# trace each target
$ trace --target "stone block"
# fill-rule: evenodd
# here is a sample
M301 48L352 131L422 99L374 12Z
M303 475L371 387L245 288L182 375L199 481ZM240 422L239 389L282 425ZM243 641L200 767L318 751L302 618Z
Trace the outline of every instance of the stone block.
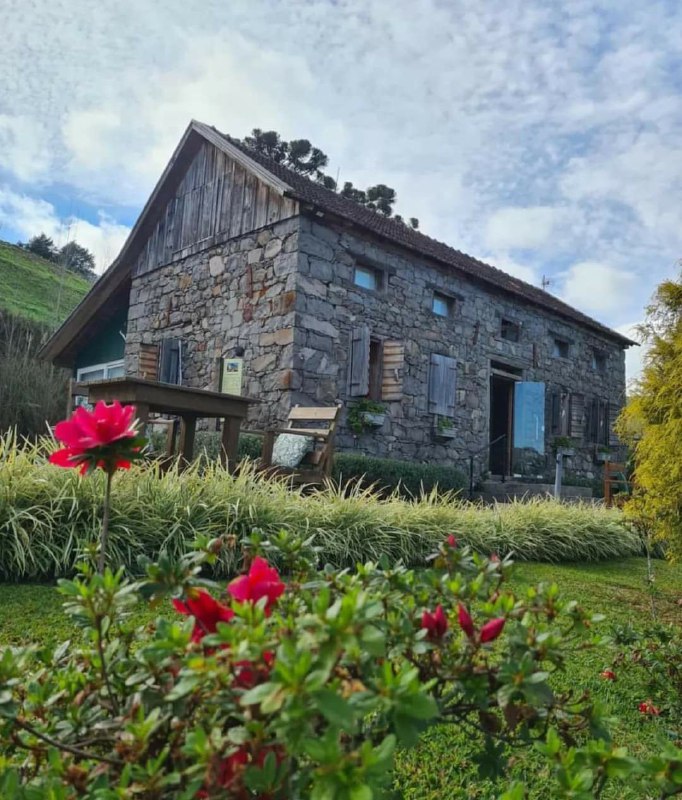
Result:
M266 245L272 237L272 231L266 228L260 231L257 236L256 239L257 244L262 247Z
M249 366L253 373L257 374L261 373L270 368L274 365L277 359L276 353L269 352L252 360Z
M319 333L325 336L331 337L333 339L338 339L339 335L339 332L337 328L329 322L315 318L309 314L301 314L301 323L302 327L309 331Z
M216 277L224 272L225 268L225 262L221 256L215 255L210 258L208 263L209 265L209 272L212 277Z
M247 263L250 264L258 263L262 259L263 249L261 248L254 248L249 251L247 255Z
M332 281L334 272L333 267L329 260L313 256L309 257L309 274L313 277L327 283Z
M272 238L266 245L263 252L263 255L266 260L271 259L277 256L281 252L282 248L282 240L279 238Z

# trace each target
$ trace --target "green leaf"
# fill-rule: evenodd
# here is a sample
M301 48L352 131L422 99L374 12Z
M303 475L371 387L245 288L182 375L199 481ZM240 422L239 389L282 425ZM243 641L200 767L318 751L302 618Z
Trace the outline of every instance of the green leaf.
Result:
M398 704L400 713L420 720L429 720L438 715L438 707L435 700L429 695L421 693L415 693L400 699Z
M372 800L373 796L373 792L369 785L365 784L358 785L351 788L349 794L349 800Z
M354 715L353 710L349 703L336 693L330 690L324 689L314 694L314 698L320 711L331 724L343 728L347 729L352 727L354 723Z

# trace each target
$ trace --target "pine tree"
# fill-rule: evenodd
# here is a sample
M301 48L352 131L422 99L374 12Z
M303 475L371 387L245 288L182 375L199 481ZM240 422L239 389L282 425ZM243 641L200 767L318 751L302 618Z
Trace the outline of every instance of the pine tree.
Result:
M52 239L45 234L43 233L31 238L25 246L25 249L45 259L52 261L56 261L58 256L58 251Z
M59 261L69 270L90 276L94 273L95 267L95 259L93 254L86 248L80 245L76 242L72 241L63 246L59 252Z
M625 506L626 515L665 546L670 557L682 557L682 417L682 280L663 282L658 288L652 303L647 309L646 321L639 327L640 336L649 346L641 378L617 424L618 435L634 449L635 491Z

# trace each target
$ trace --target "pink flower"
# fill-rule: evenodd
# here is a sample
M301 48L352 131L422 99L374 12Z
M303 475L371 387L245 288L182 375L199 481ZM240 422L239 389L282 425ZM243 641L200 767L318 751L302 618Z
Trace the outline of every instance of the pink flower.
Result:
M448 630L448 621L441 605L438 605L434 613L425 610L422 615L421 628L427 630L429 639L433 640L442 638Z
M646 701L639 704L639 709L640 713L648 715L659 716L661 712L659 708L655 706L650 699Z
M475 631L472 618L466 608L460 603L458 605L458 622L461 628L469 639L474 639Z
M600 677L606 680L612 681L616 681L617 678L615 672L609 669L607 669L600 672Z
M455 535L453 534L448 535L448 536L446 540L447 544L449 547L454 549L458 547L458 541Z
M505 622L505 618L496 618L489 621L482 626L480 632L480 639L481 643L485 643L493 641L498 638L504 628Z
M132 458L139 454L141 445L134 422L136 411L134 406L123 406L116 400L111 405L99 400L92 412L81 406L75 410L70 419L62 421L55 426L55 437L66 446L50 455L49 462L64 467L78 467L83 474L99 467L110 473L119 468L128 469Z
M285 587L276 569L272 567L261 557L257 557L253 560L248 574L235 578L228 586L228 591L233 598L239 602L257 602L264 597L268 598L265 609L266 616L270 614L274 604L284 591Z
M220 603L206 591L202 589L190 589L186 600L173 599L173 606L181 614L194 617L195 625L192 635L192 641L197 642L201 641L205 635L215 633L219 622L229 622L234 616L232 609Z

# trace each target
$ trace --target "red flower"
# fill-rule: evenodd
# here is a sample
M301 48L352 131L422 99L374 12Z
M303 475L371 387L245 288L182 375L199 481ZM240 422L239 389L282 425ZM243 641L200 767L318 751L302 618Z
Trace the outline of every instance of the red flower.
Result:
M609 669L601 671L600 675L603 679L611 681L616 681L617 678L615 672Z
M110 405L100 400L92 411L80 406L75 410L70 419L58 423L55 429L55 437L66 446L54 452L48 459L51 463L64 467L79 467L81 474L99 467L110 473L119 468L129 469L131 459L140 452L140 444L134 422L136 410L134 406L123 406L116 400Z
M206 591L202 589L190 589L186 600L173 599L173 604L176 610L183 615L195 617L195 625L192 635L192 641L197 642L201 641L206 634L216 633L218 622L229 622L234 616L234 612L229 608L221 604Z
M448 630L448 621L441 605L438 605L434 613L425 610L422 616L421 627L428 631L427 637L432 640L442 638Z
M492 563L498 563L500 562L500 558L498 554L493 552L490 556L489 561Z
M262 655L262 663L259 664L251 661L245 660L235 663L234 667L235 673L235 678L234 685L240 688L249 689L264 681L269 677L270 671L274 662L274 653L271 651L264 651Z
M239 577L230 582L228 590L232 597L239 602L256 602L264 597L268 598L265 609L266 616L270 614L274 604L284 591L285 585L280 579L279 574L275 568L270 566L262 557L256 557L252 563L248 574Z
M650 699L646 701L639 704L639 712L648 715L659 716L661 712L659 708L655 706Z
M454 534L449 534L446 540L448 546L452 548L457 548L458 544L458 541Z
M475 635L475 631L472 619L466 608L460 603L458 606L458 623L469 639L473 639Z
M498 638L504 628L505 622L505 618L496 618L489 621L483 625L480 631L480 639L481 643L491 642Z

